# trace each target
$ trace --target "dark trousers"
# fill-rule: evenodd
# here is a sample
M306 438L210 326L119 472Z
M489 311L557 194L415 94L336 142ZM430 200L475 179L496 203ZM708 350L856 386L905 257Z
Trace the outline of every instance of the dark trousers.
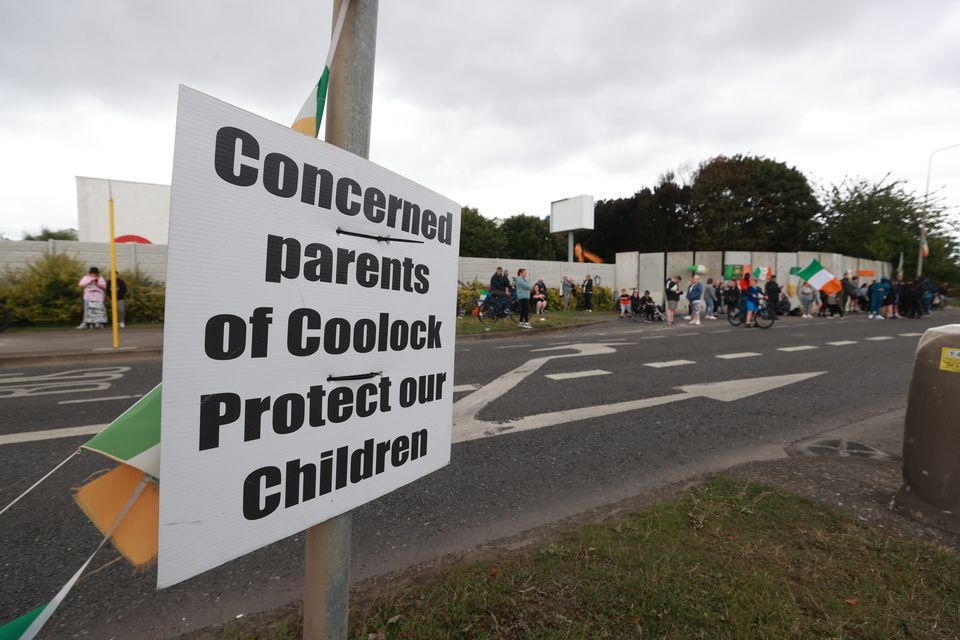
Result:
M585 300L585 309L590 310L592 310L592 298L593 294L591 293L586 293L584 294Z
M522 323L529 322L529 299L520 298L518 300L520 317L519 321Z

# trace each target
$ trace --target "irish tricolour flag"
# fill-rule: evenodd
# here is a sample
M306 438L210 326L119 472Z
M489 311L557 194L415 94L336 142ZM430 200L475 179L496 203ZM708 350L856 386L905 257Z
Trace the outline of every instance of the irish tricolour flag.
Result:
M322 119L329 80L330 71L350 0L344 0L341 4L332 36L324 69L319 80L305 101L294 121L290 128L317 139Z
M818 260L813 259L809 265L796 274L802 281L805 281L815 288L828 294L834 294L839 293L842 289L842 284L835 276L821 265Z

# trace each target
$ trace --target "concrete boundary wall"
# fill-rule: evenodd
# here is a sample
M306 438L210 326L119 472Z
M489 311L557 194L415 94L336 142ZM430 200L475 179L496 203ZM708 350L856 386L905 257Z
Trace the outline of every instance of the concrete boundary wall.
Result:
M87 267L96 266L105 274L109 269L109 243L82 242L57 240L39 241L22 241L0 240L0 270L7 268L20 268L40 258L45 253L66 254L79 258ZM130 243L116 244L117 269L121 273L131 271L138 267L141 272L159 281L165 281L167 261L167 247L163 245L153 245Z
M459 261L458 278L465 283L476 281L487 284L497 265L507 268L513 276L521 265L528 269L533 279L543 278L549 287L558 289L563 275L569 275L579 284L588 272L598 281L598 285L613 288L649 290L655 300L662 300L665 277L678 274L686 280L690 273L688 267L693 264L705 264L708 268L707 277L722 277L724 264L747 264L775 268L782 284L786 284L786 266L791 262L787 256L796 256L796 265L803 268L816 258L839 278L843 273L843 268L874 269L878 278L893 274L893 265L888 262L812 252L783 253L730 251L725 252L618 253L615 264L570 263L563 261L512 260L494 258L461 257ZM41 257L46 252L76 256L87 266L98 266L104 273L109 267L109 243L101 243L53 240L45 241L24 241L0 240L0 272L6 268L21 268ZM122 273L138 269L158 281L165 281L167 261L167 246L125 243L117 245L118 270ZM224 249L210 245L215 251Z
M662 300L664 293L664 288L666 276L665 269L666 265L665 254L657 252L658 253L642 253L638 254L638 280L637 287L641 293L648 289L652 298L656 301Z

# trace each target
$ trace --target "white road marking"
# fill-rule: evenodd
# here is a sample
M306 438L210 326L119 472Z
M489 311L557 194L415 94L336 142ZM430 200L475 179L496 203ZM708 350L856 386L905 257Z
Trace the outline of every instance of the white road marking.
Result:
M739 352L741 353L720 354L715 357L722 359L738 359L742 358L755 357L763 354L756 352Z
M97 434L109 425L107 424L92 425L46 430L0 435L0 446L7 445L62 438Z
M871 336L873 337L869 337L865 338L865 340L874 341L882 341L895 339L893 337L889 336Z
M74 404L95 402L116 400L123 399L138 398L143 396L143 394L135 394L131 395L127 395L92 398L60 401L57 403L61 405L66 404Z
M667 337L664 335L657 335L655 336L648 336L640 338L642 340L659 339Z
M826 345L837 346L843 346L847 345L856 344L858 341L844 340L840 340L842 341L827 342Z
M478 384L465 384L461 385L455 385L453 388L453 392L458 393L470 391L474 391L480 388L482 386Z
M643 363L643 367L644 366L655 368L662 368L687 365L696 363L694 361L684 360L673 360L671 361L655 362L647 363Z
M899 336L904 337L915 337L923 335L922 333L918 332L910 332L908 333L902 333L898 334Z
M696 397L702 397L725 402L736 401L748 396L799 382L821 375L824 371L710 383L688 385L676 387L682 392L665 396L602 405L533 415L506 422L489 422L477 420L474 413L472 418L461 422L457 420L456 405L453 442L460 442L542 428L661 405Z
M521 344L519 345L510 345L498 346L494 348L496 349L504 349L521 348L535 346L532 344Z
M798 345L800 346L786 347L778 348L779 351L788 352L792 352L808 350L817 349L818 347L811 345Z
M547 374L544 376L552 380L564 380L612 374L610 372L605 370L595 369L593 370L587 370L575 372L552 374Z
M678 338L679 337L683 337L688 336L698 335L697 332L686 332L684 333L680 333L676 334Z
M67 393L94 392L109 389L113 381L122 377L131 367L102 367L71 370L36 376L23 376L18 374L0 379L0 398L5 398Z
M728 333L732 331L731 329L724 329L722 330L714 330L709 332L709 333L714 334L719 334Z

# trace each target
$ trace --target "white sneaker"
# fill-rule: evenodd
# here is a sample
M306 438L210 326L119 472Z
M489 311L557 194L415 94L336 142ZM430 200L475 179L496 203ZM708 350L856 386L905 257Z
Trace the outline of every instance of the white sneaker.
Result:
M867 317L868 321L869 320L874 318L874 314L870 313Z
M87 326L85 322L77 326L76 329L83 329L87 328Z
M689 315L687 315L682 318L685 320L690 320L693 318Z
M125 328L125 323L121 322L119 324L119 328Z

